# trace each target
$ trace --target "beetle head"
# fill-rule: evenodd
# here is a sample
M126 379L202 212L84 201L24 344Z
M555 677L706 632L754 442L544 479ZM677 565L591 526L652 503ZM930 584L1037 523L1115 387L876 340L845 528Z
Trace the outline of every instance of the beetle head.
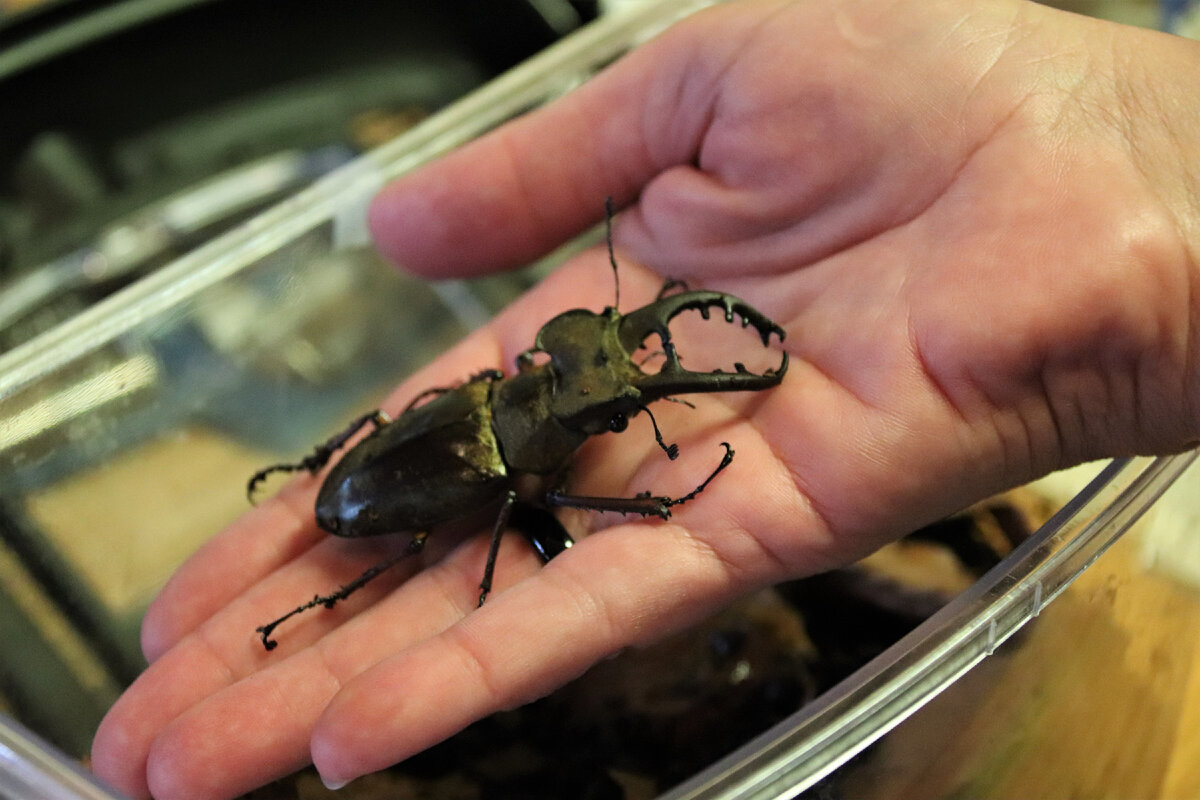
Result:
M753 326L766 347L772 334L783 340L784 330L744 301L730 295L711 291L689 291L663 297L623 317L611 306L599 314L582 309L569 310L547 322L539 331L534 349L521 358L531 364L533 352L545 352L555 379L548 410L564 427L591 435L608 430L621 431L628 418L656 400L688 393L762 390L779 384L788 367L786 352L779 366L757 375L737 362L732 371L695 372L683 368L669 329L670 321L686 310L697 310L707 320L712 309L720 308L727 323L740 319L742 327ZM665 360L658 372L646 373L631 357L651 335L659 336Z

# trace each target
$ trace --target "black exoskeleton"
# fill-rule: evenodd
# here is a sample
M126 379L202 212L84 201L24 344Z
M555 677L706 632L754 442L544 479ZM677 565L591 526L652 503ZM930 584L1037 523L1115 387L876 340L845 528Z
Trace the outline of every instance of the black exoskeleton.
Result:
M710 291L668 292L679 284L669 281L655 301L624 316L611 306L598 313L583 309L569 310L548 321L538 333L533 347L516 357L517 374L506 376L498 370L484 370L459 386L422 392L394 421L378 411L362 416L298 463L267 466L249 479L248 494L271 472L305 470L315 474L363 427L375 427L330 470L316 498L316 521L321 528L338 536L355 537L415 530L409 547L328 596L318 596L258 630L268 651L276 645L269 636L282 621L317 605L331 607L399 560L420 552L431 528L500 502L480 589L481 606L490 590L499 540L507 527L519 528L545 562L571 546L573 540L547 508L564 507L670 517L672 508L694 498L734 457L729 444L717 468L689 494L676 498L643 494L623 498L579 496L553 490L531 503L518 500L514 482L523 474L554 476L562 473L581 444L591 435L625 430L629 419L657 400L688 393L763 390L779 384L788 368L786 352L778 367L755 375L738 362L733 371L693 372L682 367L668 324L686 310L698 310L706 320L718 308L726 321L754 327L766 348L773 333L782 342L784 330L745 302L731 295ZM646 372L632 357L652 335L658 337L664 359L658 372ZM674 459L678 448L665 443L655 423L657 443Z

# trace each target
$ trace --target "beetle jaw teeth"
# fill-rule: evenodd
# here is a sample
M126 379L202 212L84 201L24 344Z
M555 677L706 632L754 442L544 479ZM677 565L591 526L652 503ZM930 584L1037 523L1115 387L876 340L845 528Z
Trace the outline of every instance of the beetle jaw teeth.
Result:
M753 326L764 348L769 347L774 334L781 344L786 337L786 331L752 306L733 296L715 292L693 291L667 297L634 312L624 320L620 332L624 345L640 349L651 335L657 335L661 342L661 353L665 360L657 373L647 374L645 380L638 381L638 387L645 395L657 398L679 393L723 391L748 391L764 389L778 384L788 368L788 356L785 351L778 366L765 369L762 373L751 372L742 362L734 362L732 371L720 367L707 371L694 371L684 368L669 327L670 322L689 310L696 311L705 320L712 319L712 309L720 309L727 325L739 324L742 329Z

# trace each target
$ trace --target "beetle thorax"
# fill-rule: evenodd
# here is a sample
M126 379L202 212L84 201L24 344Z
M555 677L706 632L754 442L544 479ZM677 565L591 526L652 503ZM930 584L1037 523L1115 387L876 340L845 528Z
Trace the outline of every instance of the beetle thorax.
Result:
M637 382L643 375L621 343L618 333L619 316L613 308L609 308L600 314L581 309L565 312L544 325L537 338L538 347L550 358L546 366L554 375L553 394L550 404L551 414L567 428L594 435L610 429L610 422L615 415L630 416L638 410L642 402Z
M564 312L541 327L534 348L518 358L519 374L498 382L493 391L494 424L505 461L514 469L543 475L564 468L571 455L588 436L615 429L612 421L634 415L641 407L641 393L635 383L643 375L620 343L617 327L621 317L611 308L599 314L582 309ZM536 354L542 355L541 363L534 363Z

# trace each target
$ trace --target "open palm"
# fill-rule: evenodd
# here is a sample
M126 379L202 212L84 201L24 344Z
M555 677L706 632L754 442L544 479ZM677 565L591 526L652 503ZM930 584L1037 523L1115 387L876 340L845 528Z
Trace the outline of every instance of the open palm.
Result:
M183 567L151 608L142 637L151 666L111 711L96 739L96 771L133 795L225 798L313 761L336 784L407 757L488 713L542 696L611 652L680 628L757 586L842 565L915 527L1005 487L1093 456L1178 449L1197 437L1195 345L1194 196L1177 165L1188 148L1132 95L1128 54L1147 51L1173 65L1138 67L1137 75L1196 73L1191 45L1018 2L736 2L696 15L558 102L385 189L372 212L381 247L408 268L436 277L479 273L528 260L597 221L606 195L618 198L622 311L650 301L664 275L741 296L787 329L791 368L780 387L761 393L702 397L693 409L663 403L658 423L682 451L677 463L666 460L644 421L587 442L573 466L573 488L595 494L686 493L717 464L725 440L737 451L731 467L668 521L574 516L567 522L583 541L545 567L516 539L502 547L495 590L485 607L473 610L487 545L484 520L474 536L434 535L423 558L377 580L349 602L280 631L280 648L267 655L251 632L277 611L347 578L403 543L403 537L348 543L324 535L311 520L317 481L301 478L217 537ZM483 368L507 366L547 319L567 308L611 304L612 280L604 252L589 252L572 262L395 393L384 408L394 413L423 388L454 383Z

